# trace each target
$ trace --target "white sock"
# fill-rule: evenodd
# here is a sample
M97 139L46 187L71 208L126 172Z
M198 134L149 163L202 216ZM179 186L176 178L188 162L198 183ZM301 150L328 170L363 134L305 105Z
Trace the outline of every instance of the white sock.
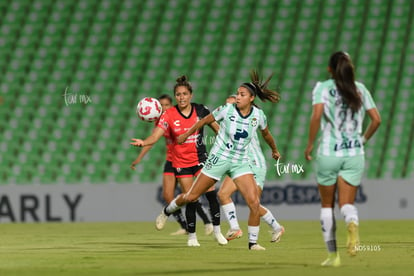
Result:
M258 238L259 234L259 230L260 226L248 226L248 235L249 243L257 243Z
M196 233L188 233L188 240L195 239L197 239Z
M336 230L336 226L335 219L332 208L321 208L320 216L320 220L322 228L323 237L329 252L336 252L336 238L335 234Z
M225 216L230 226L230 229L235 230L239 230L240 228L237 217L236 210L235 206L233 202L223 205L222 206Z
M261 217L274 231L279 231L281 228L280 224L277 221L274 217L272 213L266 207L262 206L260 206L267 210L266 214Z
M221 233L221 230L220 225L214 225L213 228L214 233L217 234Z
M357 225L359 224L358 213L357 209L354 205L350 204L347 204L343 205L340 211L341 211L341 213L344 217L346 224L349 224L351 221L356 223Z
M167 206L165 209L165 210L168 214L172 214L173 213L181 208L181 206L178 206L176 203L177 198L174 198Z

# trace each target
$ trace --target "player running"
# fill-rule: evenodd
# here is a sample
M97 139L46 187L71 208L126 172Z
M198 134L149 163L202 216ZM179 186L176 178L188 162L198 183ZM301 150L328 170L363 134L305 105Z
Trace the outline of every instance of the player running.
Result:
M164 136L166 144L167 151L166 152L166 161L164 165L163 176L163 198L166 203L170 202L174 199L176 184L176 179L172 165L172 155L174 143L170 136L169 137L169 132L165 132L163 136ZM213 226L208 216L205 211L200 202L197 202L197 213L202 219L205 225L205 234L210 235L213 231ZM187 228L186 221L183 215L181 210L179 210L173 214L174 217L180 225L180 229L175 232L171 233L171 235L182 235L187 234ZM166 94L162 94L158 99L162 107L162 111L163 113L168 109L173 106L172 102L172 98ZM154 145L143 147L140 153L137 158L133 161L130 167L134 170L136 169L135 166L141 162L144 157ZM159 121L159 120L154 123L156 127Z
M198 121L211 113L204 105L193 103L191 101L193 94L191 85L187 80L187 76L182 76L178 78L174 87L174 94L177 104L163 113L157 126L149 137L144 140L137 139L133 139L132 145L137 146L146 146L154 144L157 141L167 132L174 142L172 158L172 163L175 175L179 182L183 192L188 192L194 180L194 177L198 176L207 158L207 152L203 137L203 129L196 132L183 144L177 144L177 137L185 132ZM214 187L204 193L209 203L215 239L222 245L227 244L227 241L221 233L220 224L220 207ZM187 246L200 246L196 237L196 216L197 198L186 206L186 215L188 235ZM216 133L219 127L215 121L208 124ZM156 225L156 229L160 230L163 228Z
M219 107L210 114L198 122L182 136L178 138L178 143L186 141L195 132L204 125L212 123L216 121L220 122L220 129L205 165L189 191L176 197L170 204L166 206L156 220L156 225L161 228L165 225L169 215L182 206L196 200L199 196L212 187L225 175L229 175L244 198L250 210L248 222L249 250L265 250L265 248L257 244L260 220L260 201L257 190L257 185L255 181L249 164L248 151L248 144L259 127L263 137L272 150L272 158L277 159L281 158L274 140L268 129L266 117L262 110L254 106L254 101L257 96L263 101L279 102L279 93L266 88L271 76L262 84L257 73L252 71L252 82L243 84L238 88L235 105L227 104ZM136 145L146 145L141 141L136 141Z
M381 121L377 108L367 88L361 83L355 81L354 67L349 55L344 52L336 52L330 58L328 69L333 79L322 82L318 82L313 90L313 110L310 122L308 144L305 151L305 158L310 161L314 142L320 127L322 132L322 136L318 148L316 160L316 169L318 186L321 199L321 209L320 218L324 240L328 251L328 258L320 265L325 266L340 266L340 259L336 242L336 225L333 210L335 202L335 193L338 188L338 199L339 207L347 225L348 236L347 251L352 256L356 255L359 238L358 228L359 222L357 209L354 205L356 194L359 187L364 169L364 145L377 130ZM362 135L362 124L366 112L371 120L364 134Z
M242 237L243 233L238 222L235 204L234 203L231 198L232 194L238 190L236 186L230 177L226 176L223 181L219 190L218 197L222 208L226 218L229 223L230 227L229 231L228 231L225 236L228 241ZM249 156L251 167L254 173L254 177L257 184L259 199L262 193L267 171L265 158L262 151L257 133L258 132L254 132L253 137L249 146ZM260 216L272 229L272 233L271 242L279 242L284 232L284 227L280 225L271 212L265 207L261 205L260 208ZM226 103L232 104L236 104L236 95L231 95L226 99Z

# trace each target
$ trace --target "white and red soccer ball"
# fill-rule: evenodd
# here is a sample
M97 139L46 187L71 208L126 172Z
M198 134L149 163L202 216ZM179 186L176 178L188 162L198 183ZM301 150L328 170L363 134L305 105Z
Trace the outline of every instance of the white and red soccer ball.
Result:
M145 97L138 102L136 110L136 113L140 119L144 121L151 122L155 121L161 116L162 112L162 107L160 103L157 99L149 97Z

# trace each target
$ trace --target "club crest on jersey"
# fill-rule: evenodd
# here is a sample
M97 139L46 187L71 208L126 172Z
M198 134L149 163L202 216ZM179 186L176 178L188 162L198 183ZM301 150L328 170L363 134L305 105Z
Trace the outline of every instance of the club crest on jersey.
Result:
M256 127L258 123L257 118L253 118L251 122L251 125L254 127Z

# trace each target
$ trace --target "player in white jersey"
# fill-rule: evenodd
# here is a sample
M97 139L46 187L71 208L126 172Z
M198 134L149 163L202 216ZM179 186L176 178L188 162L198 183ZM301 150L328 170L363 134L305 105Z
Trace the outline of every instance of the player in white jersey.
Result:
M230 225L230 228L226 235L228 241L242 237L243 233L238 222L235 205L231 198L232 194L237 191L237 187L229 176L225 176L218 193L218 197L226 218ZM257 134L257 132L255 132L249 146L249 156L251 168L252 168L257 186L259 197L260 199L262 192L267 171L265 158L263 154ZM265 207L261 205L260 208L260 216L272 229L272 233L271 242L279 242L284 232L284 227L280 225L271 212ZM236 95L232 95L227 98L226 102L232 104L236 102Z
M204 193L226 174L232 178L245 200L250 210L248 222L249 250L262 250L266 249L257 244L260 220L260 201L252 171L249 164L248 151L248 144L250 143L254 133L260 128L263 138L272 150L272 157L279 160L280 156L273 138L268 129L266 117L262 110L255 107L253 102L257 96L263 101L268 100L272 102L278 102L280 97L278 93L267 88L270 77L262 84L256 71L252 71L252 82L248 83L244 83L238 88L235 105L227 104L216 109L209 115L199 121L184 134L177 139L177 142L183 142L193 133L199 128L206 124L209 124L215 121L220 122L220 129L205 165L189 191L176 197L162 212L157 218L156 223L157 227L163 227L169 215L182 206L195 200Z
M316 164L317 181L321 200L321 209L320 218L324 239L328 252L328 257L321 265L326 266L340 266L340 260L336 244L336 230L334 213L335 195L336 189L338 189L338 202L341 213L344 217L347 227L348 234L347 251L352 256L356 255L359 239L358 227L359 221L356 207L354 205L357 190L360 184L364 168L364 145L377 130L381 121L379 113L369 92L362 83L356 82L354 68L351 58L347 53L339 51L333 54L330 58L328 69L333 79L322 82L318 82L313 91L313 110L310 122L308 144L305 151L305 158L310 161L314 142L321 127L322 134L317 153ZM370 117L371 122L362 136L362 125L365 113Z

